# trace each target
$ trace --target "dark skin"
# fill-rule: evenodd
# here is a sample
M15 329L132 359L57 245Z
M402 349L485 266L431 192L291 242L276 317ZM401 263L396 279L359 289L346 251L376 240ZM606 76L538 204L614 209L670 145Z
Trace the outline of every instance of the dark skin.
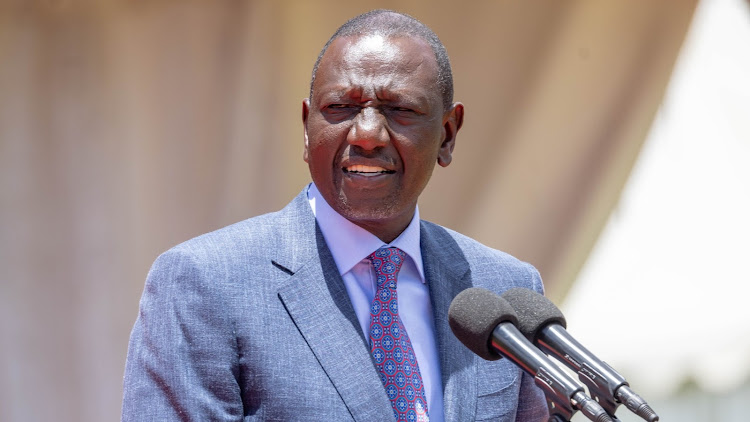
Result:
M453 103L446 111L437 82L437 62L431 47L421 39L404 36L387 38L378 34L338 38L331 44L321 60L312 90L312 98L304 100L302 109L305 138L304 159L308 164L312 178L325 200L341 215L373 234L386 243L393 241L408 225L413 217L419 196L428 183L436 162L444 167L450 164L456 136L462 124L464 109L462 103Z

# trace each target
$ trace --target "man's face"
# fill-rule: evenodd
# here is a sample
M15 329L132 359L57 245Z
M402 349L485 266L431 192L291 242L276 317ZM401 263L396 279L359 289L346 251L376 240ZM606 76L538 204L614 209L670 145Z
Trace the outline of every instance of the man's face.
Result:
M455 136L463 120L463 106L458 102L445 111L437 81L437 65L434 53L427 43L419 39L404 37L387 38L377 35L338 38L330 45L320 62L312 91L312 98L303 102L303 119L305 130L304 160L308 163L312 178L326 201L340 214L387 242L397 237L413 217L418 197L429 181L435 162L445 167L450 163Z

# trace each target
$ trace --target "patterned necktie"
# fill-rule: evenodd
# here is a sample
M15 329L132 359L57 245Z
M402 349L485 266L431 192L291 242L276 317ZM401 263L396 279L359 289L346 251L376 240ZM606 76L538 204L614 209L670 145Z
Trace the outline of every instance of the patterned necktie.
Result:
M377 289L371 308L370 343L371 352L387 394L392 403L395 419L399 422L403 421L414 422L428 422L427 404L421 376L414 351L410 340L398 314L397 291L397 275L406 256L404 252L397 248L380 248L369 256L377 276Z

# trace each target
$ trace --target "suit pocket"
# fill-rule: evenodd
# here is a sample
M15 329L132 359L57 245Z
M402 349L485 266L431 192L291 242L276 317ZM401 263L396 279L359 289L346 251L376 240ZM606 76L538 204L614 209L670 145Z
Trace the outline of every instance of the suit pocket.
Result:
M513 363L506 359L495 361L485 361L480 364L479 371L480 377L478 381L478 394L476 416L476 421L494 421L511 422L515 420L521 376L521 372Z

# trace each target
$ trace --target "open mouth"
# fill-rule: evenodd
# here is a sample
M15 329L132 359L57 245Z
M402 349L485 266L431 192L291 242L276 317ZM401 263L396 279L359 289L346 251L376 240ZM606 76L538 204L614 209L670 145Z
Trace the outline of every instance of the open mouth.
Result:
M384 168L375 166L357 165L351 165L353 166L344 167L343 170L345 173L362 175L365 176L375 176L383 174L392 174L396 172L392 170L388 170Z

